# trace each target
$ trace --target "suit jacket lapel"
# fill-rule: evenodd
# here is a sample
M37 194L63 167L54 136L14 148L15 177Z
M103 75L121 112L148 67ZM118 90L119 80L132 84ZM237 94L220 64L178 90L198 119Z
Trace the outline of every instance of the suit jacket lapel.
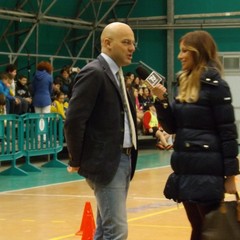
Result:
M105 60L100 54L97 59L99 60L103 68L103 69L106 73L111 81L115 87L121 98L123 104L124 102L124 100L122 95L120 91L120 89L116 81L115 76L113 76L113 74L110 68L109 67L109 66ZM134 111L135 113L135 103L132 97L128 92L127 90L127 94L130 107L132 113Z
M122 100L123 103L123 101L122 96L120 90L120 89L116 81L115 77L112 72L104 58L100 55L99 54L98 59L100 62L103 68L103 69L106 73L113 84L118 92Z

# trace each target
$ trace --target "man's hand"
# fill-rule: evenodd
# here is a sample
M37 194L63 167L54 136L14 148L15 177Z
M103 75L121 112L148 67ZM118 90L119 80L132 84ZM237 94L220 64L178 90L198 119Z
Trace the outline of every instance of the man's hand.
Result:
M68 165L67 170L69 173L73 173L78 172L79 168L80 167L73 167L69 166Z

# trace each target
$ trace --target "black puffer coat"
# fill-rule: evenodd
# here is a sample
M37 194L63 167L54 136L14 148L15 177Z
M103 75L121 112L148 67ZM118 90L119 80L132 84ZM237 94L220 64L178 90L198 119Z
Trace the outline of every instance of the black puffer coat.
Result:
M210 68L202 74L201 81L201 88L199 100L195 103L181 103L175 100L170 107L164 108L160 102L156 102L156 107L161 124L165 131L171 134L176 134L174 145L174 151L171 157L171 166L174 172L169 177L164 190L165 196L178 202L185 201L201 202L204 203L215 201L222 201L224 194L224 177L239 174L239 163L237 157L238 153L237 134L233 107L231 103L232 101L230 90L228 85L214 68Z

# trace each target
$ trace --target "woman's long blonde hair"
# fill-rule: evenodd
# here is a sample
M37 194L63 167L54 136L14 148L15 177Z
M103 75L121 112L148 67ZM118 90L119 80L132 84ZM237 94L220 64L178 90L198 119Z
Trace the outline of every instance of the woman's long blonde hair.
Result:
M222 66L217 53L217 47L215 42L212 37L208 32L204 31L194 31L188 33L181 37L179 42L184 44L185 48L192 53L193 59L193 69L184 71L179 75L179 92L177 98L181 102L196 102L198 99L201 86L200 79L201 75L206 68L210 66L215 68L221 75L222 71Z

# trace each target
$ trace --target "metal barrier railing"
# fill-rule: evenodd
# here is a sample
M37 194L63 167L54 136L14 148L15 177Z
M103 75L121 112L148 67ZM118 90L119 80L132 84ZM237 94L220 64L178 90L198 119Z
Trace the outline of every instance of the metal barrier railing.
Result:
M31 156L52 155L52 159L41 166L44 167L66 167L66 164L62 163L57 157L57 155L63 148L63 123L62 118L59 114L53 113L45 114L29 113L21 116L11 115L3 115L0 119L0 153L1 151L0 161L7 161L11 160L12 164L10 168L0 173L2 175L27 175L27 172L39 172L42 170L35 166L30 162ZM16 159L25 156L25 163L19 167L16 166Z
M23 156L23 140L22 136L23 126L23 119L16 115L10 114L8 115L0 115L0 162L5 161L11 161L11 167L0 173L0 174L5 175L27 175L27 173L20 169L16 164L17 159L18 159Z

